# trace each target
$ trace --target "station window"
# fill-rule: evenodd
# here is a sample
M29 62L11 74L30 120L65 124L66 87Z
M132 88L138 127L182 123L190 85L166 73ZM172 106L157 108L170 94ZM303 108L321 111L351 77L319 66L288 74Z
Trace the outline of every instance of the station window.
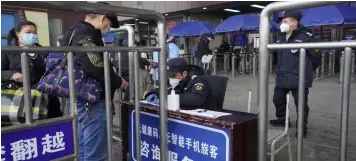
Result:
M6 46L7 44L7 35L10 30L14 27L16 23L17 13L16 11L2 11L1 16L1 46Z

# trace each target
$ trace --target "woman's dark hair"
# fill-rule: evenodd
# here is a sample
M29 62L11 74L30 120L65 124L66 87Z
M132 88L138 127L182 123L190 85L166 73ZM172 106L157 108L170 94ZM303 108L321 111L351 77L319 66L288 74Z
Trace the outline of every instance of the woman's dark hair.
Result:
M21 21L21 22L14 27L14 28L9 31L7 39L8 43L9 44L13 43L11 42L15 40L16 44L18 42L18 38L16 34L16 33L21 31L22 30L24 26L35 26L33 27L37 28L36 24L30 21Z

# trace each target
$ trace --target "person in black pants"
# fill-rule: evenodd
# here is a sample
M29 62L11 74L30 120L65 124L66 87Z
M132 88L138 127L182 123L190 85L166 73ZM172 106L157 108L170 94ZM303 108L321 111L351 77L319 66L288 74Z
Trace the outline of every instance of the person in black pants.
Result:
M276 86L274 90L273 102L274 102L276 109L276 120L270 120L270 124L273 126L285 126L286 108L286 95L291 91L293 96L295 100L296 107L298 107L298 103L299 67L299 57L300 49L283 49L278 51L278 60L276 74ZM300 21L302 16L299 12L293 11L286 11L284 16L279 19L283 21L282 22L280 28L283 35L277 41L277 43L304 43L311 42L315 41L313 35L300 25ZM305 83L304 106L304 131L303 136L305 137L307 133L307 126L309 110L308 101L309 88L312 87L313 77L313 71L320 65L321 59L321 54L318 49L309 49L306 51L305 74ZM291 126L291 123L288 124Z

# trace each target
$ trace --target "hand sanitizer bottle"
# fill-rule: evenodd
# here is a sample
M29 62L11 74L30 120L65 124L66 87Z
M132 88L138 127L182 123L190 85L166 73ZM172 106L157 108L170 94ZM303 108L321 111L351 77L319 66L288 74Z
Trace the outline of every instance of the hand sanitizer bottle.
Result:
M180 107L180 102L179 95L176 94L174 89L175 89L176 86L179 85L179 81L181 80L177 79L170 78L169 80L172 87L171 93L168 96L168 100L167 98L168 104L168 110L175 111L179 111Z

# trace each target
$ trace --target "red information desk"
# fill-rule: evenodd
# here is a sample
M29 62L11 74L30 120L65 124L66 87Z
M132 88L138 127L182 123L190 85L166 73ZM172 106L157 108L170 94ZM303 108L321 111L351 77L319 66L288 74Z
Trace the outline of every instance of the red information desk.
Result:
M257 115L248 113L226 110L221 111L231 113L232 115L220 117L215 119L200 117L178 112L168 112L168 147L170 160L185 161L234 161L253 161L257 160ZM159 146L159 108L148 105L141 104L141 141L142 161L159 160L157 150ZM123 150L122 154L129 154L123 156L123 160L136 160L135 143L135 115L134 104L124 102L122 106L121 116L122 120L121 130L121 134Z

